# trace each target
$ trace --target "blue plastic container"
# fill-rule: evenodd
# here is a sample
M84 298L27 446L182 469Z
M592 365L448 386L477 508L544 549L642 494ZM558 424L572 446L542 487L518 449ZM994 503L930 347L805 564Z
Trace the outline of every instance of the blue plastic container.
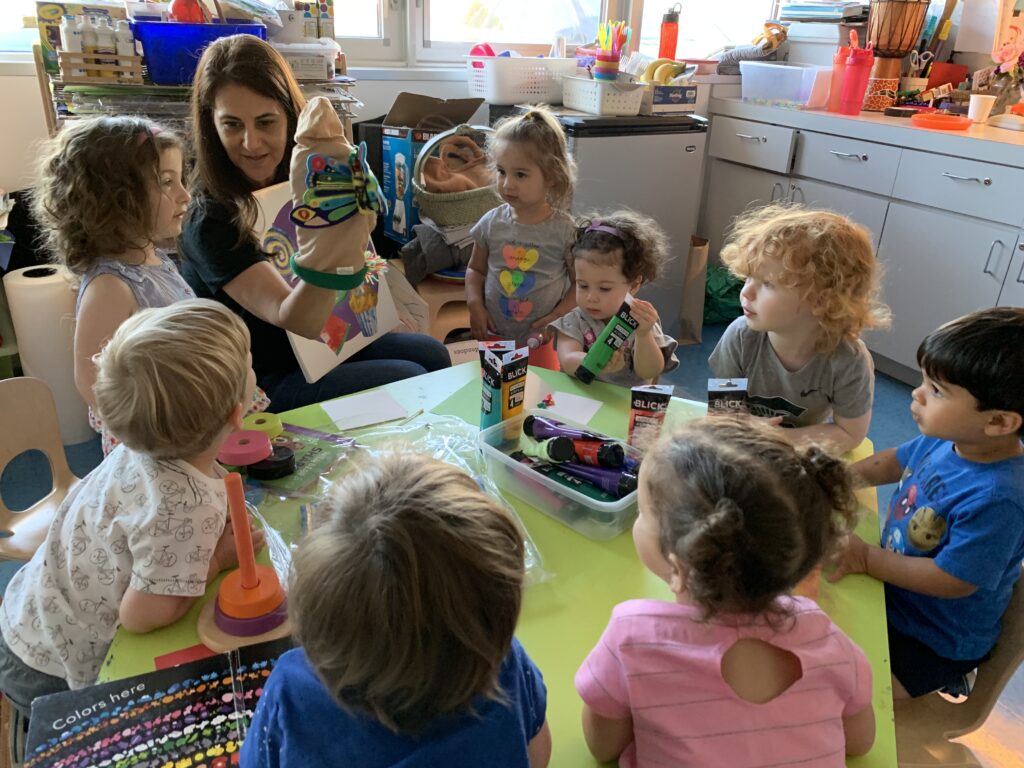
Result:
M207 45L218 38L244 33L252 34L266 41L266 27L258 23L201 24L172 22L136 21L131 26L136 39L142 44L144 62L147 67L149 78L156 85L176 85L191 84L200 56Z

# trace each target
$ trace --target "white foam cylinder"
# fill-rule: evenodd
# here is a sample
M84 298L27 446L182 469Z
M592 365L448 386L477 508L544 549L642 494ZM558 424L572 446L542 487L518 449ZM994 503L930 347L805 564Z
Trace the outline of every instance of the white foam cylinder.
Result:
M84 442L97 436L88 423L88 408L75 387L73 347L77 290L69 272L56 266L36 266L15 270L5 275L3 281L18 346L18 352L25 375L43 379L51 389L57 406L62 442L67 445Z

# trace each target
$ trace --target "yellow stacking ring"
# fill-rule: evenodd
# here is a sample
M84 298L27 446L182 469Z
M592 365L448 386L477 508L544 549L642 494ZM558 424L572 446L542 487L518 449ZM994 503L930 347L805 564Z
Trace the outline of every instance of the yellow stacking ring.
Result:
M243 423L244 429L257 431L265 434L271 440L281 435L284 430L280 417L276 414L261 412L248 415L244 418Z

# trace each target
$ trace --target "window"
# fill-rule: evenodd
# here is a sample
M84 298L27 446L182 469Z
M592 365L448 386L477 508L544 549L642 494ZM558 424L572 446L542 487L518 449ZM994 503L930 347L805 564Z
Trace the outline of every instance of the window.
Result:
M350 67L355 61L360 64L375 63L397 63L406 61L406 15L405 0L335 0L335 35L347 56Z
M0 0L0 51L17 51L26 52L31 50L32 43L38 40L38 32L34 26L26 29L23 23L24 17L30 17L34 19L36 14L36 5L34 0Z
M640 52L653 56L657 55L663 14L678 1L682 8L680 15L677 51L678 58L703 58L727 45L747 44L762 31L762 23L774 16L776 3L771 0L729 0L728 4L715 0L644 0L642 10L642 20L640 26Z

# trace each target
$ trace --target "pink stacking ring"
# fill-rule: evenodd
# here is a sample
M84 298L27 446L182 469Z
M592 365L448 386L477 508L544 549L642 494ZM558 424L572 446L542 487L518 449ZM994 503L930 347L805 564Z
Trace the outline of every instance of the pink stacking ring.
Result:
M246 466L262 461L272 455L273 451L270 439L265 433L253 430L242 430L230 434L225 441L218 454L218 460L223 464L234 466Z

